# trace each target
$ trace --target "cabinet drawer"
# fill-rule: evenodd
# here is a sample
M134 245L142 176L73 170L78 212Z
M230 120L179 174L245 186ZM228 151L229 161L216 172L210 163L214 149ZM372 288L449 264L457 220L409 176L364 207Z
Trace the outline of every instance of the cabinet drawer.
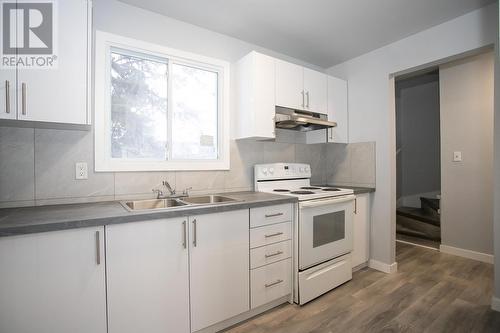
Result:
M251 270L251 308L255 308L262 305L284 296L291 294L291 259L287 259L275 263Z
M250 248L254 248L266 245L280 242L291 239L292 222L287 222L256 228L250 229Z
M250 227L255 227L277 223L284 222L292 221L292 216L293 208L292 210L293 204L283 204L281 205L270 206L264 207L254 208L250 209Z
M291 240L286 241L261 247L257 248L251 250L250 257L251 269L259 267L282 260L291 257Z

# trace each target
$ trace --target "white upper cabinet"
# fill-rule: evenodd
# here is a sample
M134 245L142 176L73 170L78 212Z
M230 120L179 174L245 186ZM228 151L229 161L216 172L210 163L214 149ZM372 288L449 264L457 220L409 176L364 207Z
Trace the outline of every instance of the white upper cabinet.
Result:
M330 88L329 83L330 78L326 74L252 51L237 63L237 86L238 102L236 139L252 138L257 139L275 139L275 106L328 114L330 120L337 121L339 125L339 133L328 133L332 139L327 139L327 131L323 130L297 134L297 140L306 143L345 142L348 136L341 131L347 130L347 95L347 86L345 81L341 80Z
M303 67L287 62L275 59L276 67L276 98L275 105L296 109L304 109L305 107L304 75Z
M323 113L327 113L327 75L323 73L319 72L306 68L303 69L304 77L305 107L303 109L314 112Z
M190 217L190 270L191 328L193 332L205 328L249 310L250 306L249 277L249 209L233 211L223 213L202 215Z
M247 138L267 139L275 137L275 127L274 123L275 111L275 59L271 57L258 53L254 51L249 54L240 60L237 65L237 93L238 95L237 102L238 107L236 139Z
M0 332L47 333L106 333L106 302L104 240L103 227L95 227L7 237L0 238Z
M108 333L127 333L144 332L155 333L168 332L189 333L189 284L187 234L187 218L173 218L112 225L106 226L107 297L108 303Z
M337 126L331 129L306 132L301 139L300 141L308 144L323 143L348 143L348 105L347 101L348 95L348 90L347 81L337 78L331 76L327 76L328 87L327 92L327 108L328 120L336 122Z
M89 53L91 41L91 0L65 0L63 1L56 1L53 13L54 17L54 53L57 58L57 65L53 68L44 68L38 69L19 66L12 70L14 75L3 68L0 75L2 91L2 105L0 118L39 122L83 125L87 125L91 123L88 107L89 98L89 64L90 58ZM5 109L8 98L4 95L8 89L4 86L7 80L9 82L11 107L8 114Z
M328 134L327 138L328 142L341 143L349 143L348 132L348 86L347 81L330 76L328 78L328 119L337 123L337 127L328 130Z
M16 113L16 69L1 69L0 72L0 119L16 119L17 114Z

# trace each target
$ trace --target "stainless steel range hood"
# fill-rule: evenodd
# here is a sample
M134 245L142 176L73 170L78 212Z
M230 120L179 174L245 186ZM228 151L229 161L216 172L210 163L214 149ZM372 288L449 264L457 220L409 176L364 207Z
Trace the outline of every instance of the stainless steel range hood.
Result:
M276 106L275 111L276 109L275 127L278 128L299 131L305 132L308 131L325 129L338 126L336 122L328 121L328 116L325 114L307 111L299 110Z

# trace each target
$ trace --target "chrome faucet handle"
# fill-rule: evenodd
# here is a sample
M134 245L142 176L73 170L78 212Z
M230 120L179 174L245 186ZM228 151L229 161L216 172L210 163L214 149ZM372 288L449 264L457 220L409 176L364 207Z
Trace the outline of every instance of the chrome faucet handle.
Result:
M189 188L184 189L182 193L184 197L185 196L189 196L189 191L192 190L192 187L187 187Z
M162 185L165 186L170 193L171 195L175 195L176 192L174 188L173 190L172 188L168 182L169 181L162 181Z
M152 193L153 192L157 194L157 199L159 199L163 197L164 196L163 191L162 191L159 189L152 189Z

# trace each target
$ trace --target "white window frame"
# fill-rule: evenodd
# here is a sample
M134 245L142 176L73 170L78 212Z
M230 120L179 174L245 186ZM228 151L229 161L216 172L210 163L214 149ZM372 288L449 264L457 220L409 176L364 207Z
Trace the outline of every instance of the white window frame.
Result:
M166 171L189 170L229 170L230 162L229 156L230 150L229 144L230 136L229 130L230 124L229 114L230 68L229 62L162 46L101 31L96 31L95 46L95 59L94 136L95 172L141 171ZM111 51L113 47L133 53L143 54L158 58L168 58L169 74L168 79L170 84L171 74L170 70L173 63L192 66L213 71L218 73L218 159L210 160L205 159L169 160L164 161L140 159L117 159L111 157L111 94L110 90L111 64ZM172 124L171 119L171 96L167 96L168 100L167 112L168 116L167 125L169 132Z

